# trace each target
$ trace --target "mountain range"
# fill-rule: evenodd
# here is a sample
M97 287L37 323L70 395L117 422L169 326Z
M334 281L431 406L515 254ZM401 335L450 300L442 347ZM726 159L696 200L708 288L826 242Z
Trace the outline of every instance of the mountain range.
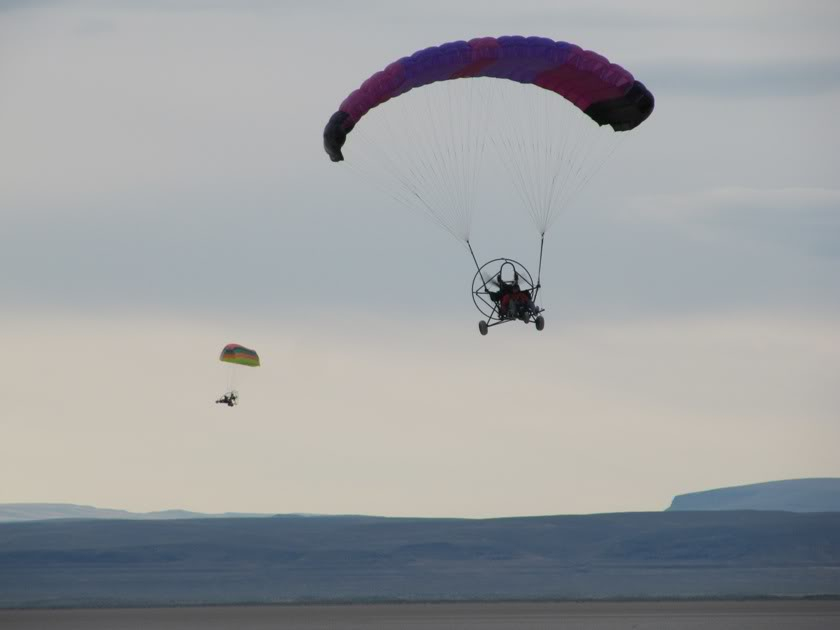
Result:
M0 562L0 608L134 606L217 604L395 601L789 597L840 597L840 479L804 479L774 482L679 495L665 512L653 512L476 519L450 518L391 518L367 516L204 514L179 510L141 513L63 504L0 504Z
M359 517L280 517L161 520L52 520L0 524L0 607L74 607L319 602L550 599L781 597L840 596L840 513L805 513L745 511L663 512L480 519L430 519Z
M750 510L769 510L799 512L840 512L840 478L810 478L775 481L708 490L678 495L673 499L667 511ZM141 513L117 509L100 508L91 506L60 503L0 503L0 522L18 522L54 519L113 519L158 520L205 518L233 518L271 516L271 514L229 512L212 514L176 509Z

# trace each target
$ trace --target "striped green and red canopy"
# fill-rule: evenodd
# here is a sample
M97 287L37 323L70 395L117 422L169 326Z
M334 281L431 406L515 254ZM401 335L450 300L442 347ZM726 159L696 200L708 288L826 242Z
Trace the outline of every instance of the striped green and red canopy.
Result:
M256 351L247 348L238 344L231 343L225 346L220 355L220 361L254 367L260 366L260 360Z

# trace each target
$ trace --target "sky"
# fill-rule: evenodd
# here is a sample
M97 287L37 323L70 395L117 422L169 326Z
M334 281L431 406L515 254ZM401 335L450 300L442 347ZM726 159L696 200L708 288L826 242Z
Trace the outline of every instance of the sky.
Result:
M5 398L0 410L0 502L69 502L141 511L178 508L209 512L326 513L469 517L660 510L678 493L767 480L840 474L840 189L839 185L840 9L834 2L460 2L147 2L0 2L0 327L6 359L0 366ZM452 40L503 34L534 34L577 43L625 66L656 95L656 110L601 170L548 233L543 271L546 330L509 324L480 337L469 291L473 263L454 239L327 158L320 139L324 124L343 98L373 72L415 50ZM512 198L485 192L474 228L480 257L536 258L536 236ZM233 409L212 404L228 384L226 368L216 360L223 344L234 341L259 350L263 366L237 375L242 404Z

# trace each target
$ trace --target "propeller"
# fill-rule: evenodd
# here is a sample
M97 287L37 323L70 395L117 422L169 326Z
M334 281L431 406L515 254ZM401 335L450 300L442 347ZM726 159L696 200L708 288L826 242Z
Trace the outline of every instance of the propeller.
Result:
M496 277L497 274L491 274L485 271L482 271L481 275L483 283L483 286L490 290L497 291L501 288L499 283Z

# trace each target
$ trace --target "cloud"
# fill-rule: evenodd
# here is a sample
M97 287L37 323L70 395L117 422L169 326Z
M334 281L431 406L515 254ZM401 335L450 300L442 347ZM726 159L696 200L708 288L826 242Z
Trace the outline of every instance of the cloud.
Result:
M826 58L814 57L796 60L784 59L745 62L736 58L714 62L687 59L683 61L663 63L653 62L646 64L643 77L647 84L658 93L667 92L682 95L710 98L780 98L819 95L840 89L840 58Z
M27 9L40 8L54 6L58 4L58 0L0 0L0 12L7 11L15 11Z
M840 257L840 189L811 187L761 188L737 187L721 187L691 193L640 196L630 203L631 212L653 219L674 224L686 224L704 228L717 234L755 241L768 240L779 245L791 246L810 255Z
M668 216L703 213L718 213L732 210L745 211L789 212L798 214L802 212L840 212L840 189L812 187L759 188L741 187L721 187L685 194L653 195L638 198L633 202L636 209L662 216Z

